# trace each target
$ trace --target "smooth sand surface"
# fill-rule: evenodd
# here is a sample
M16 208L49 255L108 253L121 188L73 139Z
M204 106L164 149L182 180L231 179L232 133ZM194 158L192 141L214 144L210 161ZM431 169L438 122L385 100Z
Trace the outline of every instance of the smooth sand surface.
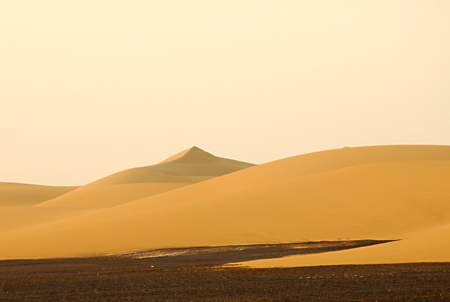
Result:
M44 225L48 223L65 219L83 214L93 212L89 209L75 208L46 208L24 207L0 207L0 239L8 232L23 229L28 229L31 227L38 225Z
M14 183L0 183L0 207L13 207L32 206L57 197L64 194L70 192L78 187L69 187L47 186L26 184Z
M84 186L84 188L99 187L99 186L123 184L138 183L168 182L187 183L194 183L230 173L254 166L253 164L217 157L197 147L192 147L177 154L155 165L130 169L116 173L93 182Z
M438 238L434 242L444 242L440 247L450 262L450 244L446 245L446 232L438 228L450 224L450 146L375 146L373 147L346 148L301 155L253 167L243 163L217 158L197 148L188 150L154 166L120 172L78 189L80 191L101 190L105 195L97 200L92 199L93 206L85 199L79 202L80 209L91 207L91 212L0 233L0 259L86 256L101 255L137 251L155 248L245 244L354 239L403 239L397 242L345 252L356 252L375 248L386 249L383 254L412 254L406 261L434 261L431 238ZM146 183L177 183L190 177L210 177L204 181L171 188L152 195L152 189L130 197L139 184L146 189ZM78 198L75 190L53 205L48 201L35 208L46 208L69 207L76 207ZM422 236L428 238L431 249L416 254L411 247ZM107 188L117 189L121 193L109 194ZM425 232L433 232L433 236L425 236Z
M40 209L33 207L34 205L53 199L77 189L79 187L69 187L47 186L26 184L14 183L0 183L0 238L6 233L10 231L15 231L28 228L33 226L40 225L77 216L91 211L83 209L58 209L54 208Z
M110 207L147 197L189 185L191 183L169 182L158 182L156 183L137 183L129 184L107 185L99 187L83 187L58 197L36 205L35 207L53 207L92 208L103 208Z
M125 170L100 179L59 197L37 205L39 207L78 207L99 208L110 207L151 196L223 175L254 166L253 164L246 163L217 157L196 147L192 147L173 156L156 165Z
M162 163L156 165L131 169L116 173L81 187L52 187L21 184L4 184L3 204L0 208L0 239L17 235L13 232L25 229L29 232L36 227L43 227L56 221L60 221L83 214L95 212L99 209L114 206L157 194L216 177L228 173L254 166L252 164L216 157L196 147L193 147L173 156Z
M444 225L419 232L410 238L403 239L398 241L386 243L378 245L359 248L335 252L329 252L321 254L294 256L284 258L259 260L240 263L238 265L256 268L283 267L313 266L322 265L368 264L428 262L450 262L450 223Z

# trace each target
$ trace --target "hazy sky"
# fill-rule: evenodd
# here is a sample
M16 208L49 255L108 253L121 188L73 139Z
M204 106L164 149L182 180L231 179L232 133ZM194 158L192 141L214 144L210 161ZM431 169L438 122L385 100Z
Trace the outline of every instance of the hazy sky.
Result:
M219 156L260 163L313 151L351 146L389 144L450 144L450 0L399 1L389 0L321 1L207 0L113 1L33 1L0 1L0 181L52 184L84 184L122 169L153 164L194 145Z

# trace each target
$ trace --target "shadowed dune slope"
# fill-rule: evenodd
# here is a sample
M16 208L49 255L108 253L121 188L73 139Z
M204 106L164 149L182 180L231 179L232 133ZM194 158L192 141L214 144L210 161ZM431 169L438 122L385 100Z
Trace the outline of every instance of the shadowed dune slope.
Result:
M69 187L47 186L26 184L16 183L0 183L0 207L15 207L32 206L39 203L52 199L69 192L77 188L78 187Z
M150 166L130 169L116 173L93 182L83 188L110 185L136 183L169 182L192 183L223 175L254 166L253 164L217 157L196 147L193 147L173 156L158 164Z
M236 171L254 166L253 164L217 157L196 147L193 147L171 157L160 163L155 165L130 169L113 174L79 188L69 193L49 201L36 205L39 207L80 207L101 208L115 206L124 203L158 194Z
M63 257L97 255L145 250L151 248L290 242L316 240L361 239L393 239L412 238L420 233L450 222L450 185L450 148L441 146L379 146L375 147L347 148L302 155L250 168L106 209L44 225L30 227L6 234L0 238L0 258L5 259L45 257ZM176 163L183 156L161 164Z

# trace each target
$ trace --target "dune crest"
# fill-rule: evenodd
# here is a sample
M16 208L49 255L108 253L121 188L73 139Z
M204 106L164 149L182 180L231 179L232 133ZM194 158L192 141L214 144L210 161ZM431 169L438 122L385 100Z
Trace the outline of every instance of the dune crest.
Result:
M207 152L195 146L192 147L187 149L168 158L160 162L159 164L161 164L174 161L183 162L194 163L205 162L213 160L216 158L213 154Z

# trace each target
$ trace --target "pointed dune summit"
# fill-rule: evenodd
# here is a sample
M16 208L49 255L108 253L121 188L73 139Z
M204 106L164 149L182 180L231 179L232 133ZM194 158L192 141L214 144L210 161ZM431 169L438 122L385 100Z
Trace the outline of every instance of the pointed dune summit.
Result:
M192 147L165 160L155 165L130 169L116 173L91 183L83 187L88 187L123 184L134 183L167 182L179 182L194 183L200 180L205 180L214 177L230 173L253 166L253 164L246 163L214 156L211 154L196 147Z
M160 164L176 161L178 162L193 163L209 162L212 161L217 158L213 155L195 146L192 147L174 155L166 159L159 163Z
M101 208L115 206L124 203L176 189L192 184L234 172L254 166L253 164L238 161L215 156L197 147L192 147L177 154L155 165L130 169L113 174L88 184L67 194L37 205L37 207L69 207L92 208Z

